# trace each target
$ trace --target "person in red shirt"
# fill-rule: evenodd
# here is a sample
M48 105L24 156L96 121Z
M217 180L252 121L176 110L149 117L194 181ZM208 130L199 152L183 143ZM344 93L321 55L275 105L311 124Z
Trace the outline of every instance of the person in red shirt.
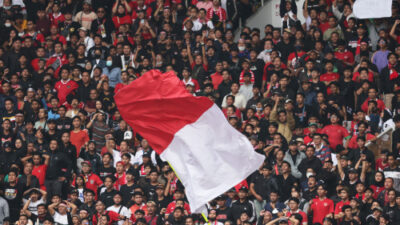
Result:
M119 221L121 220L125 220L129 219L124 216L112 211L105 210L105 206L103 202L99 200L99 201L96 202L95 207L97 212L93 215L92 219L92 223L94 224L98 224L98 222L100 219L104 220L102 219L106 219L108 223L107 225L110 225L115 224ZM103 217L103 216L107 216L104 218Z
M345 66L353 66L354 64L354 56L352 52L347 50L345 46L346 46L346 42L342 40L339 40L338 42L338 46L337 50L334 54L336 59L340 60Z
M365 137L367 141L375 141L376 139L375 135L373 135L369 133L367 133L367 130L369 126L367 122L363 121L361 121L358 125L358 134L353 135L347 144L347 147L353 149L357 149L358 147L357 142L357 138L360 136L365 136Z
M388 157L389 151L388 149L382 149L381 151L378 159L376 159L375 165L375 171L385 171L383 170L389 167L388 161Z
M144 201L142 192L135 192L133 196L133 200L134 204L130 207L130 210L132 214L133 216L137 210L142 210L146 213L144 214L147 215L147 206Z
M342 144L343 144L343 139L348 137L349 135L348 131L342 126L339 123L339 119L338 115L334 114L332 114L330 119L331 123L331 124L326 126L322 129L322 133L328 135L328 140L330 144L330 148L334 150L335 150L337 145Z
M36 152L35 151L32 155L33 166L32 175L36 176L37 177L39 181L40 189L45 190L46 190L45 183L45 178L47 169L49 162L49 155L45 154L43 156L45 159L43 164L41 163L42 161L42 157L40 153Z
M58 79L58 76L63 65L68 64L68 61L66 55L62 52L63 46L61 42L56 42L54 45L54 52L55 52L46 62L46 68L51 67L55 70L54 77L56 79Z
M121 161L118 161L116 165L116 175L115 173L116 182L114 183L114 187L116 190L120 190L121 186L127 183L126 178L125 168L125 164Z
M217 90L220 84L222 83L223 79L222 73L223 69L223 67L222 62L217 62L215 68L216 72L215 73L211 75L212 84L213 84L215 90Z
M75 116L72 121L73 129L70 133L70 140L71 144L75 146L77 151L77 156L79 156L81 148L88 143L90 139L89 138L88 132L86 129L84 130L81 129L81 119L79 116Z
M213 0L213 5L209 10L208 8L207 15L207 19L209 20L225 23L227 18L227 14L224 8L222 8L220 4L220 0ZM214 25L216 25L215 22ZM218 19L213 19L216 18Z
M91 163L88 161L84 161L81 163L82 169L82 176L84 176L86 188L91 190L95 193L95 197L97 200L97 191L100 186L103 185L103 181L101 180L99 176L91 172ZM73 186L75 183L75 179L73 182Z
M326 187L322 184L317 187L317 191L318 197L310 201L309 214L312 210L312 215L313 219L312 224L318 223L322 224L325 217L332 218L333 218L334 206L334 202L330 199L326 197L327 191Z
M308 223L308 219L307 214L299 209L299 204L300 202L298 198L295 198L293 197L288 200L289 209L291 209L287 212L286 216L289 217L294 214L300 214L302 217L302 225L307 225ZM289 225L291 224L290 222Z
M69 79L70 71L67 67L62 67L61 70L61 80L59 81L55 84L55 88L57 92L57 96L59 100L60 104L65 104L67 101L67 96L71 94L78 88L78 84L74 81Z
M183 82L185 86L190 84L194 86L194 91L197 92L200 90L200 86L198 81L195 79L191 77L191 73L189 67L184 67L182 71L182 78L183 76L182 82Z
M113 18L112 19L112 20L117 31L118 31L120 26L126 24L132 24L132 19L130 15L126 13L126 10L124 5L120 4L117 7L117 12Z
M51 22L53 25L57 25L61 22L63 22L65 21L65 17L64 16L61 12L61 10L60 6L58 2L54 1L52 6L51 11L53 13L49 13L48 17ZM49 5L50 7L50 4Z
M380 114L384 109L385 111L385 105L383 101L377 98L378 94L378 92L376 88L374 87L370 87L368 91L368 97L364 102L361 107L361 108L365 113L369 114L368 111L370 101L375 101L377 104L377 109L378 107Z
M326 87L327 86L332 82L335 81L339 81L340 75L337 73L333 72L334 67L333 62L329 61L327 63L326 61L325 67L326 73L322 74L320 77L320 81L325 83Z
M334 214L335 219L341 219L344 215L342 211L342 207L345 205L349 205L350 203L349 196L349 192L347 188L346 187L339 191L339 196L341 199L341 201L336 204Z

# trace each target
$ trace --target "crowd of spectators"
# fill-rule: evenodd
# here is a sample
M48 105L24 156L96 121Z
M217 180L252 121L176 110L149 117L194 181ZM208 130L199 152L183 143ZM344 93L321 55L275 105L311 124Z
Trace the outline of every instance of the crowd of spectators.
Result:
M400 224L400 114L400 1L393 0L392 18L362 20L355 18L352 9L355 0L306 0L299 9L295 0L280 0L281 27L266 25L264 30L246 27L246 22L261 2L246 0L0 0L0 145L0 225L130 225L263 225L284 224L393 225ZM248 137L257 152L266 156L264 164L248 178L209 203L207 219L200 215L192 214L182 185L170 166L161 160L145 139L129 127L121 117L113 98L115 93L151 69L174 72L194 96L206 96L220 107L231 125ZM394 133L377 137L387 123L394 123ZM298 13L303 13L304 21L298 19ZM236 31L241 38L235 40Z

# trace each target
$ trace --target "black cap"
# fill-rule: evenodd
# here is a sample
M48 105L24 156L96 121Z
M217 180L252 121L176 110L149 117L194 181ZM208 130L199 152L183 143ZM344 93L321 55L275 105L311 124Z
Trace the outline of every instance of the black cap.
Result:
M243 191L247 193L248 192L248 188L247 188L244 186L242 186L239 190L239 191Z
M352 173L357 173L358 175L358 171L354 168L351 168L348 170L349 174Z
M217 196L215 200L226 200L227 196L223 194L224 195L221 195Z
M143 157L149 157L150 158L151 157L151 153L149 152L144 152L143 155Z
M297 145L297 141L293 139L289 142L289 145Z

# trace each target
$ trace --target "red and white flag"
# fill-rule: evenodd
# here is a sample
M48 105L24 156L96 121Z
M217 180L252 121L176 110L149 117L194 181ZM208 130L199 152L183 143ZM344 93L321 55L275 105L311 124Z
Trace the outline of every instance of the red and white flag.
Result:
M151 70L119 91L115 97L116 104L124 120L137 132L148 141L151 147L160 155L161 159L169 162L184 186L192 212L198 213L203 211L205 204L239 183L260 167L264 160L264 156L255 152L248 139L230 125L219 108L206 97L195 97L186 90L183 84L173 72L162 73L157 70Z

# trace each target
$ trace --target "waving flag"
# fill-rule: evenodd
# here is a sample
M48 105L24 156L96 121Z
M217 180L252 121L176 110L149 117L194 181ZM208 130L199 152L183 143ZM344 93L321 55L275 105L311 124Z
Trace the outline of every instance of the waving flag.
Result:
M169 162L185 187L187 197L192 211L196 213L202 212L205 204L243 180L260 167L264 159L262 155L256 153L247 138L235 129L228 123L221 110L211 101L205 97L195 97L187 92L183 84L173 72L163 73L156 70L152 70L119 91L115 97L118 108L124 120L136 131L147 140L152 148L160 155L161 159Z

